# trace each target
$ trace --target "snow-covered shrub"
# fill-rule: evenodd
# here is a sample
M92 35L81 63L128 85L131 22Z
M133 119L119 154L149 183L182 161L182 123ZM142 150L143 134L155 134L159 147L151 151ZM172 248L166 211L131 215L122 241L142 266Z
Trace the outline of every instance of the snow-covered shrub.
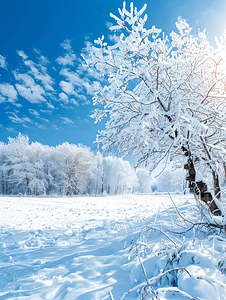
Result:
M130 248L130 264L133 265L130 274L131 288L122 295L121 300L132 299L144 300L145 299L201 299L210 300L215 299L222 300L226 300L226 281L225 272L226 268L225 249L225 232L223 226L217 226L204 221L197 207L190 205L190 210L187 209L188 202L180 207L173 207L165 213L161 213L160 219L156 214L154 224L149 226L145 226L139 233L136 241L134 241Z

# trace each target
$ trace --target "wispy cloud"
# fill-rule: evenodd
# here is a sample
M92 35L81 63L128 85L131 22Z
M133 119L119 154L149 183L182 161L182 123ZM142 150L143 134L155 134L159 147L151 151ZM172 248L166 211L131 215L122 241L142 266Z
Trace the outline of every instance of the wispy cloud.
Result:
M43 64L39 64L35 63L31 60L28 60L28 56L22 51L17 51L18 55L21 57L22 57L24 63L29 69L28 74L30 74L38 81L40 81L45 89L45 90L50 91L54 91L53 87L54 81L48 73L47 69ZM44 56L41 60L45 59Z
M75 92L73 84L71 82L61 81L60 84L61 87L64 92L69 95L76 95L76 92ZM64 99L66 98L64 97L63 97Z
M70 101L70 102L76 106L79 106L79 104L75 99L71 98Z
M10 118L13 123L17 123L18 124L27 122L29 123L33 123L29 117L25 117L21 118L19 117L14 113L13 112L13 116L9 116L9 120Z
M0 67L6 69L7 69L7 67L6 58L1 55L0 56Z
M120 36L115 34L115 33L112 35L109 34L108 36L109 40L115 43L118 43L120 40Z
M15 132L15 129L12 127L7 127L6 129L11 132Z
M36 122L35 123L36 127L42 129L46 129L46 126L39 124Z
M29 109L30 114L35 116L37 118L43 121L48 122L49 122L49 120L40 116L40 113L33 109Z
M73 98L71 98L69 99L68 95L63 92L59 94L59 96L60 100L64 102L66 104L70 103L69 102L75 105L75 106L79 106L79 103ZM81 95L78 95L74 90L72 94L79 97L80 99ZM66 92L67 90L67 89L65 86L63 87Z
M80 88L82 90L80 90L81 92L84 88L86 93L92 95L94 91L93 87L89 79L85 78L81 78L78 73L71 71L65 68L60 71L60 74L67 78L67 79L69 82L71 84Z
M31 103L36 103L46 102L46 99L42 96L45 95L45 91L41 85L35 83L34 79L29 75L24 73L25 74L19 74L15 72L14 71L14 76L17 81L21 82L21 84L18 84L18 83L15 85L19 94Z
M44 113L46 113L50 115L52 114L52 110L45 110L41 109L40 111Z
M29 109L30 114L34 115L35 117L40 118L40 114L35 110L33 109Z
M55 106L50 103L45 104L47 105L47 107L53 110L55 109Z
M1 83L0 86L0 101L1 103L7 101L17 106L21 106L21 104L16 103L17 99L17 92L14 87L14 86L8 83Z
M62 119L62 123L65 124L71 124L71 126L74 122L70 119L67 117L59 117Z
M56 126L58 125L52 125L53 128L57 130L58 130L60 129Z
M64 56L61 56L56 59L57 63L64 66L68 65L70 66L74 66L75 61L77 61L77 59L76 55L73 51L71 45L71 41L69 40L65 40L64 43L61 44L61 47L66 50L66 54L65 52Z
M59 94L61 101L62 99L65 103L72 102L72 103L74 102L73 99L69 99L68 94L69 96L71 95L76 97L80 99L85 101L86 99L85 95L81 94L80 94L76 91L75 90L75 85L71 82L65 81L61 81L59 85L61 85L60 86L64 92ZM76 104L78 104L77 102L76 100Z
M92 83L83 74L83 70L81 66L80 68L81 61L77 58L72 49L70 40L65 40L61 45L66 52L64 56L57 59L58 64L62 65L64 67L60 71L60 75L64 76L66 80L62 80L59 84L63 92L59 93L59 100L63 101L65 104L72 103L78 106L79 104L76 98L84 101L83 103L88 104L87 99L85 94L92 94L93 92ZM77 72L74 72L69 69L69 67L75 67L75 62L77 62L76 68ZM73 96L73 98L70 97Z
M68 98L67 94L66 94L62 92L59 94L59 96L60 100L66 102L64 103L68 103L69 102L69 98Z
M13 74L14 78L10 78L9 83L0 83L0 103L4 103L3 108L5 113L8 113L8 117L12 123L26 127L30 124L39 128L45 129L50 119L48 115L58 112L59 128L55 125L51 125L57 130L63 126L59 124L69 124L74 126L74 122L69 118L59 116L62 109L72 110L77 106L91 104L86 95L93 95L93 79L96 75L92 69L88 70L82 66L81 61L73 51L70 40L66 40L60 45L64 50L64 54L55 61L55 68L46 57L43 56L39 50L33 49L33 56L29 57L25 52L21 50L17 52L21 59L21 63L19 68L10 71L11 76ZM22 97L32 104L34 108L30 108L30 104L24 104L24 113L12 109L12 104L21 108L24 101L20 101ZM0 55L0 67L7 69L6 58ZM51 75L55 72L58 76L61 75L61 81L57 81L57 75L54 80ZM55 90L55 83L59 85Z
M34 48L34 52L39 55L39 58L38 58L41 64L44 65L50 64L50 62L46 56L45 58L42 54L41 56L41 51L37 50L39 49Z

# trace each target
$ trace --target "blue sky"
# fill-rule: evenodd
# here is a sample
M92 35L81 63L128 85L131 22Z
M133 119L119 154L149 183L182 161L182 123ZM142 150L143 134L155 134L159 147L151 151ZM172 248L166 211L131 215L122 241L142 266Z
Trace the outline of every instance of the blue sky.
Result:
M0 141L6 142L9 136L16 137L19 132L28 135L31 141L35 141L54 146L65 141L76 144L81 143L95 149L94 141L98 130L104 128L104 123L96 124L90 116L93 110L91 81L86 71L81 66L81 54L86 44L103 35L108 36L110 32L108 26L113 20L109 17L110 12L116 15L118 7L122 8L123 1L91 0L8 0L1 1L0 22ZM148 4L146 12L148 16L147 27L154 25L167 33L175 30L175 26L178 16L185 18L193 29L195 35L199 29L206 29L212 43L214 43L214 36L220 36L226 27L226 0L160 0L156 1L148 0L135 0L134 5L140 9L144 3ZM129 7L129 0L126 7Z

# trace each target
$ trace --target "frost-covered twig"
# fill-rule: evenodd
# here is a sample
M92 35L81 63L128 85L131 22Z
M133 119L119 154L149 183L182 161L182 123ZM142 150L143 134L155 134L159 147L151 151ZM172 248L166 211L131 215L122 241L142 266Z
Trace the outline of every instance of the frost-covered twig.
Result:
M114 300L114 298L111 291L109 289L108 293L111 300Z
M176 287L168 287L166 288L159 288L156 292L157 296L158 295L161 293L165 294L166 292L177 293L184 297L185 297L191 300L196 300L196 299L192 297L192 296L185 292L180 290Z
M175 242L174 241L167 233L162 230L162 229L151 226L145 226L140 232L138 236L139 239L140 235L146 231L151 230L158 231L162 234L166 236L167 238L168 239L173 243L176 248L178 247L178 244Z
M155 277L152 278L147 280L147 282L144 282L140 284L129 290L129 292L124 293L120 300L124 300L126 295L127 295L145 287L152 286L156 284L162 277L169 273L176 271L182 270L186 272L189 276L190 278L191 276L187 269L182 267L183 268L176 268L168 270L162 273L161 273Z
M148 249L157 259L157 256L154 251L151 250L149 246L145 243L139 243L141 242L138 243L134 243L131 247L129 251L130 253L133 249L134 248L138 249L136 248L143 248L141 247Z

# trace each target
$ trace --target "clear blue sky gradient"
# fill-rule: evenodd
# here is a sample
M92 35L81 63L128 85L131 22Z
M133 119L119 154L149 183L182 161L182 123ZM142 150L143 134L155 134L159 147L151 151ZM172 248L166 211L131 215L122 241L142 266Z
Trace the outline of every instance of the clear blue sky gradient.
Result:
M0 85L13 86L17 94L15 101L10 100L6 90L0 93L0 141L6 142L9 136L16 137L18 133L28 134L31 141L36 141L53 146L65 142L77 144L81 143L95 149L96 145L93 142L99 129L104 128L104 123L96 124L90 117L93 109L92 102L92 94L85 89L79 88L78 97L75 85L73 93L67 95L67 102L62 101L63 92L61 82L67 81L61 72L66 68L73 72L78 73L80 63L79 58L86 41L94 42L93 40L103 35L107 36L110 32L107 25L114 20L109 17L110 12L118 15L117 9L122 7L123 1L91 0L8 0L0 2L0 55L5 58L6 65L0 68ZM146 12L148 16L147 27L154 25L168 34L175 29L175 23L179 16L186 19L192 28L195 35L200 30L206 29L212 43L214 43L214 37L221 35L226 27L226 0L160 0L156 1L150 0L134 0L134 5L140 9L144 3L148 4ZM35 100L38 104L28 100L19 92L20 86L25 86L23 79L27 74L34 84L38 85L45 89L42 101ZM37 68L46 67L44 74L50 76L50 89L46 88L40 80L36 78L29 68L29 63ZM65 66L58 63L57 59L69 53L75 58L73 66ZM64 48L59 45L70 39L72 49L64 49L69 44L64 44ZM80 77L84 78L85 74L80 72ZM19 56L17 51L23 51ZM126 7L129 8L129 0Z

